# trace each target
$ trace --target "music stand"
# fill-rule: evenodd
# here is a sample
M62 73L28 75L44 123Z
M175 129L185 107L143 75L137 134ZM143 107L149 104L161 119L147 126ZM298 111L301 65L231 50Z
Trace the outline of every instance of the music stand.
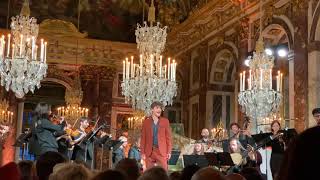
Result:
M262 133L258 134L252 135L252 137L256 143L258 147L259 146L262 144L264 144L264 146L270 146L270 142L272 139L271 140L272 133Z
M212 152L205 152L205 156L207 159L210 166L216 166L220 168L222 166L234 166L234 163L230 155L230 153L226 152L220 152L216 153Z
M209 164L207 158L206 159L205 155L183 155L184 167L191 165L195 165L194 164L200 167L200 168L207 167Z
M174 149L171 153L171 157L168 162L168 165L176 165L179 158L181 152L179 151L175 151Z
M123 143L122 141L116 140L111 140L107 141L104 145L103 143L103 147L109 150L111 150L112 147L113 151L118 149Z

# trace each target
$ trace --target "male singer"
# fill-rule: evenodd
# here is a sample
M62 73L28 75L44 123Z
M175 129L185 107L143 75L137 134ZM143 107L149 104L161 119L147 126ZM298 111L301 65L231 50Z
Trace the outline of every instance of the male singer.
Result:
M163 107L162 103L158 102L153 102L151 105L151 117L146 117L143 123L142 129L141 140L141 146L140 144L142 158L145 159L146 164L146 168L148 169L154 166L159 165L163 167L167 171L168 167L167 161L170 159L172 146L171 139L171 130L169 121L167 118L161 117L162 107Z

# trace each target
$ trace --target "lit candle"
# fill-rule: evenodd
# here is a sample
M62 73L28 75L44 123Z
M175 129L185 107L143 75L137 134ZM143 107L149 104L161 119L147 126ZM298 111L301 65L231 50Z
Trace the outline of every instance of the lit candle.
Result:
M270 69L269 72L270 86L270 91L272 88L272 69Z
M11 112L11 125L13 122L13 112Z
M168 58L168 81L170 77L170 58Z
M245 76L246 72L244 70L243 72L243 90L245 90L245 83L246 77Z
M126 58L126 79L129 79L129 65L128 58Z
M7 57L9 57L10 49L10 44L11 36L12 35L8 34L8 39L7 52Z
M125 61L123 61L123 80L125 80Z
M130 62L131 66L130 70L131 72L131 78L133 78L134 74L133 73L134 69L133 60L133 56L131 56L131 64Z
M262 89L262 77L263 71L264 70L260 69L260 89Z
M132 78L136 77L135 76L135 74L136 64L133 64L133 74Z
M240 73L240 91L242 91L242 82L243 84L242 77L242 73Z
M35 50L34 59L37 60L37 53L38 47L39 46L35 45Z
M283 86L283 74L281 72L280 81L280 92L282 92Z
M32 36L32 44L31 53L32 53L31 58L33 61L34 57L35 43L35 38L36 37Z
M47 42L45 42L44 45L44 64L46 62L46 58L47 50Z
M44 49L43 43L43 39L39 40L41 41L40 48L40 61L43 62L43 51L44 53L43 47Z
M14 52L15 54L14 47L15 49L15 44L13 44L12 47L12 61L14 58Z
M161 79L162 76L162 55L160 56L159 69L159 75Z
M177 63L174 63L174 80L176 80L176 67Z
M280 75L280 71L278 71L278 87L277 91L280 91L280 77L281 79Z
M142 65L143 67L142 63L143 65L142 60L142 55L140 55L140 76L142 76L142 67L143 69Z
M173 58L172 69L172 80L174 80L175 72L175 60Z
M20 35L20 53L19 54L21 58L22 56L22 49L23 49L22 45L23 39L23 35Z

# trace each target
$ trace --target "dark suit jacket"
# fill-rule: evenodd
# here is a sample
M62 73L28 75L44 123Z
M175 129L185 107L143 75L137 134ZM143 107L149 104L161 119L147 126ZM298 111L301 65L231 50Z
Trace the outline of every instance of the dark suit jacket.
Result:
M172 146L171 137L171 130L169 120L163 117L160 117L159 120L158 138L158 142L159 150L162 156L166 157L167 155L171 153ZM150 156L152 152L153 140L153 130L152 126L153 120L151 117L146 117L143 123L142 129L140 150L141 148L141 154L145 154L146 156Z

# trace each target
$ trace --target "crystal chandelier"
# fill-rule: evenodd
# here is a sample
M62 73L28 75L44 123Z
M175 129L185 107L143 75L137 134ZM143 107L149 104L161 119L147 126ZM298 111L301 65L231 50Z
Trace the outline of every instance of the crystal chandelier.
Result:
M35 22L37 21L34 17L29 18L30 14L29 4L28 0L25 0L20 14L16 17L12 17L11 28L11 33L6 36L2 35L0 39L0 64L1 82L1 86L4 86L7 91L10 89L15 93L16 97L21 98L30 91L33 93L35 89L35 87L40 88L40 82L46 75L47 71L46 56L47 42L44 42L42 38L40 41L40 48L36 45L39 27L39 25Z
M257 43L256 52L253 53L253 57L249 57L249 66L250 68L249 72L249 76L247 80L247 90L246 87L246 72L240 73L240 92L238 96L238 100L240 105L242 106L242 110L246 115L255 120L267 117L273 113L277 113L278 112L282 97L281 93L282 89L282 80L283 74L280 74L280 71L278 71L278 75L276 77L276 90L273 89L272 84L272 71L274 64L274 57L268 55L263 51L264 49L262 38L261 37Z
M81 84L80 77L78 74L75 79L73 89L69 90L67 88L65 95L65 99L67 106L65 107L58 107L57 109L59 117L60 116L67 118L65 119L71 122L75 122L81 117L88 117L88 111L90 111L86 108L81 107L82 97L83 99L83 93L81 89Z
M155 16L155 8L152 0L149 10L148 19L150 23L150 27L145 21L143 26L137 25L137 28L135 32L137 45L140 55L139 62L136 64L132 55L131 60L127 58L123 63L123 80L121 84L122 89L122 93L125 97L126 103L131 102L133 109L141 110L148 114L150 113L150 106L155 100L163 103L164 107L167 105L171 105L173 101L173 97L176 96L177 89L176 78L176 61L169 58L164 62L161 54L163 51L165 46L167 33L167 27L161 28L159 21L156 26L153 26Z

